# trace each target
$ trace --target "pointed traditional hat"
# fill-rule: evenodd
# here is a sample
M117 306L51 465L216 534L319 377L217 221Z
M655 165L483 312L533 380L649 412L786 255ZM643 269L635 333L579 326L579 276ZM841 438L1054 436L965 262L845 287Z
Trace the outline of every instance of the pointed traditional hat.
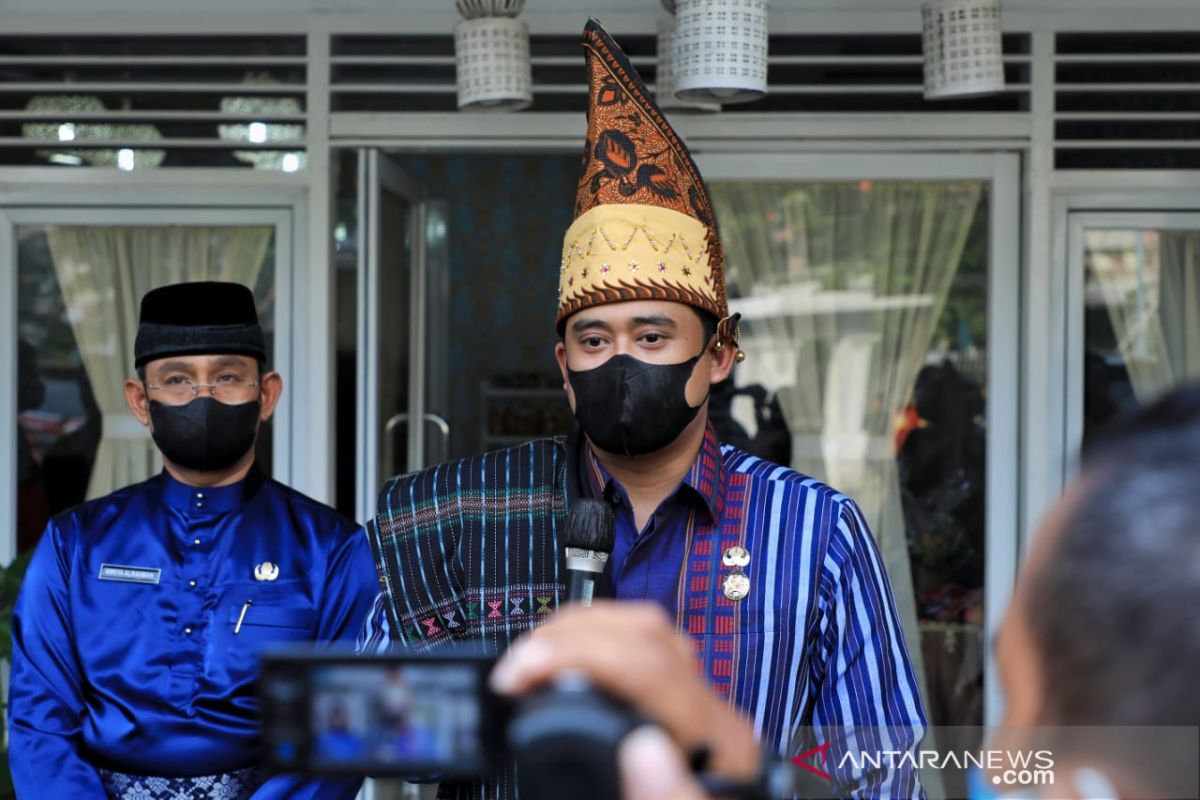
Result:
M589 83L588 126L574 219L564 238L557 322L560 334L567 318L581 309L609 303L636 300L664 300L684 303L709 313L718 320L719 341L736 345L737 319L729 315L725 290L723 254L707 190L686 146L658 108L625 54L598 23L590 19L583 32Z

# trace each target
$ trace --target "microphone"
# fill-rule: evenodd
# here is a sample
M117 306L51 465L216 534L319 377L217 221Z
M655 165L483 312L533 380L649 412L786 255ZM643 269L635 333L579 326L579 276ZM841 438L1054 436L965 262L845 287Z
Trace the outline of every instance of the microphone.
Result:
M621 793L617 767L617 745L639 721L623 704L596 690L583 672L570 670L562 673L549 687L520 699L507 730L507 743L516 763L518 794L524 800L560 800L564 798L595 798L599 800L619 800ZM567 580L566 602L588 606L592 603L598 581L612 550L615 536L613 511L607 503L587 497L571 500L562 540L565 548Z
M564 539L568 580L567 602L591 605L595 592L596 583L604 569L614 544L615 534L615 524L612 509L603 501L590 498L578 498L571 504Z

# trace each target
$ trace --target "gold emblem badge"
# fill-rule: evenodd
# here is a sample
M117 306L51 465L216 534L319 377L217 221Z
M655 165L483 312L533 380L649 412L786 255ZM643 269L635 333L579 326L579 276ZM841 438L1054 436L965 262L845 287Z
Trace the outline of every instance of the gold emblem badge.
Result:
M255 566L254 571L254 576L256 580L269 582L277 579L279 575L279 566L268 561Z

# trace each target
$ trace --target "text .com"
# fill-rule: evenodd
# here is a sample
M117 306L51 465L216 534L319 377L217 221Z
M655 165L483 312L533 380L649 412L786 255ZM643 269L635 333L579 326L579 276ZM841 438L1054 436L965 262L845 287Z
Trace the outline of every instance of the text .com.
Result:
M1048 786L1054 784L1054 771L1047 769L1036 770L1026 769L1009 769L992 776L992 784L1008 786Z

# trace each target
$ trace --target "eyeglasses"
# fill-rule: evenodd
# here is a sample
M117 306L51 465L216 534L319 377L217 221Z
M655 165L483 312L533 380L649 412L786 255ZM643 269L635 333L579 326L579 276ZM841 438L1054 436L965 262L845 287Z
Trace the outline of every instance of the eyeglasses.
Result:
M160 392L162 400L168 404L179 405L185 404L198 397L201 389L207 390L208 395L223 403L230 404L241 404L255 399L259 385L258 381L249 381L237 376L223 376L216 383L208 384L197 383L189 379L180 377L172 377L162 386L147 384L148 390Z

